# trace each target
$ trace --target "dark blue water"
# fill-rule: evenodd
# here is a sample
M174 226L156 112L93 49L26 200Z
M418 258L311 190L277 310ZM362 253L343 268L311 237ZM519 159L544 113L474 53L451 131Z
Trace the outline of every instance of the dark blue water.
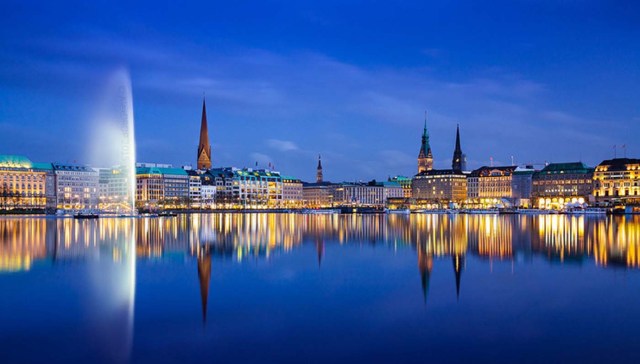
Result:
M61 362L186 362L319 363L370 362L404 363L445 362L603 362L640 360L640 217L493 216L373 215L204 214L154 219L107 219L84 221L37 218L0 218L0 361L4 363Z

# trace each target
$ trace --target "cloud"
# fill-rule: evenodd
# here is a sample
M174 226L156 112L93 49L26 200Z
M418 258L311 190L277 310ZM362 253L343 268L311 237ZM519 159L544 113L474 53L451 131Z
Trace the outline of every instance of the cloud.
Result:
M286 140L270 139L268 140L267 141L267 145L272 148L279 151L284 152L298 150L299 148L294 142Z
M449 168L453 148L456 122L461 124L462 147L472 169L492 157L509 162L511 155L522 162L578 158L577 148L583 148L581 154L597 163L598 150L638 131L637 126L629 126L627 132L620 135L619 128L600 128L605 121L579 114L579 110L565 110L549 97L547 85L517 74L496 70L453 80L444 72L422 66L399 68L392 65L357 65L315 52L275 52L253 48L209 49L186 41L179 44L159 46L155 43L133 42L118 38L92 39L79 37L74 39L48 38L39 40L21 48L19 53L6 53L5 59L15 57L11 67L0 71L0 75L32 74L37 81L39 69L46 74L44 87L54 87L65 82L51 82L52 76L66 82L71 75L91 79L93 71L123 60L131 66L135 96L142 95L143 103L139 137L170 141L176 145L193 145L198 125L198 107L194 107L185 128L176 126L175 120L186 120L183 114L171 118L160 115L166 108L184 110L205 92L216 152L224 142L224 164L246 165L247 145L265 145L272 150L272 156L257 152L250 153L250 162L286 164L291 169L285 172L312 179L314 170L295 156L335 153L329 173L340 178L379 178L390 173L409 174L414 171L425 108L429 111L428 127L437 168ZM157 161L174 158L181 162L193 159L191 148L160 155L159 149L141 139L137 142L142 155L157 155ZM153 121L153 133L145 130L144 116ZM275 136L265 140L264 135ZM30 60L23 64L20 59Z

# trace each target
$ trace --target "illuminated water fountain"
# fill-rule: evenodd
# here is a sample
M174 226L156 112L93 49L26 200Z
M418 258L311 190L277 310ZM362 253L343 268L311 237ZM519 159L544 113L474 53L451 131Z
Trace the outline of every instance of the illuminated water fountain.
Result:
M119 215L132 216L136 215L135 202L136 181L135 166L135 146L133 105L131 81L129 73L123 69L113 73L109 79L95 119L95 133L91 147L92 165L113 167L100 169L100 178L101 192L99 198L99 210L103 213L114 213Z

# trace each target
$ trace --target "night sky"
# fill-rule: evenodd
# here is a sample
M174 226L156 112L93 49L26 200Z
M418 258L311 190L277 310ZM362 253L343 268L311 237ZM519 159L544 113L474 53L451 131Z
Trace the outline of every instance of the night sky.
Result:
M429 112L428 124L436 168L450 168L457 122L460 126L462 145L470 169L489 164L492 156L495 164L531 163L583 161L592 166L614 155L613 146L618 144L618 157L625 143L628 157L640 157L640 5L633 1L354 1L319 1L315 6L303 1L213 1L183 4L172 0L120 5L113 1L39 2L4 0L0 8L0 154L21 154L40 162L86 162L92 128L92 111L110 73L123 66L130 70L133 87L138 161L195 165L203 92L206 97L214 166L248 167L273 163L282 173L313 181L317 155L322 154L325 178L332 181L382 179L390 175L414 175L425 109Z

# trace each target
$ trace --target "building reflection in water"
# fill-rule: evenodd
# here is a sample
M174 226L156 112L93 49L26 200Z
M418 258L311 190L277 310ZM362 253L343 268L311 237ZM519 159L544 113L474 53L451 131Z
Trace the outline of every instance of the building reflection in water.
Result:
M274 254L284 254L303 244L314 244L317 261L321 265L326 249L333 245L357 244L374 245L380 244L401 248L415 249L419 274L425 302L429 293L429 283L434 270L434 260L448 257L452 261L457 295L460 295L461 277L468 254L487 260L513 260L516 255L539 256L554 262L592 262L601 267L619 266L631 268L640 268L640 216L615 216L599 217L552 215L529 216L507 215L432 215L428 214L396 215L355 215L251 214L230 213L181 215L174 218L102 219L97 221L39 218L0 218L0 270L4 272L27 271L39 262L106 257L122 271L121 281L134 282L127 285L132 308L135 285L135 260L132 253L139 259L162 259L168 254L183 254L196 260L202 308L202 319L206 322L212 260L220 257L242 261L248 259L268 259Z

